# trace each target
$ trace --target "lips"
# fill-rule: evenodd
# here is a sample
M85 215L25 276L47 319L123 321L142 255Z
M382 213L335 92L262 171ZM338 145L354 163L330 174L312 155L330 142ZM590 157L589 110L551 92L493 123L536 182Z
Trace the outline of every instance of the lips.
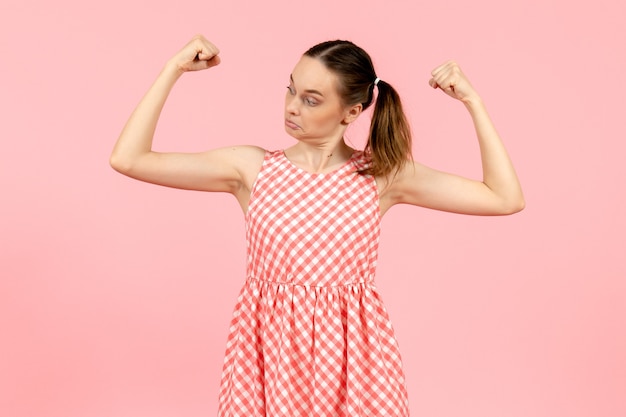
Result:
M300 126L291 121L287 119L285 121L285 126L286 126L291 129L299 129L300 127Z

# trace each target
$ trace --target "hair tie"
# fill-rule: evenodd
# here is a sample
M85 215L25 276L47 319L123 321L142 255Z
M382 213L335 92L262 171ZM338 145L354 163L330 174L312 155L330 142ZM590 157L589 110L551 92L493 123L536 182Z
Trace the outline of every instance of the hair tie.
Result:
M376 77L376 79L374 81L374 85L377 86L380 80L380 78Z

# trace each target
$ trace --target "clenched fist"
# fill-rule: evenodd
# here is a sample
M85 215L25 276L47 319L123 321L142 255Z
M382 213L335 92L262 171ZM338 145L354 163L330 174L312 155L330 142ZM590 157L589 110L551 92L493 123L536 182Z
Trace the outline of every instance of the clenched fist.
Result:
M439 88L448 95L463 102L467 102L478 99L479 97L476 91L472 86L467 78L457 63L453 61L449 61L434 69L431 73L432 77L429 81L430 86L434 88Z
M170 59L170 63L178 68L179 71L183 72L204 70L217 65L221 62L219 55L219 49L205 38L201 35L196 35L192 40L179 51L175 56Z

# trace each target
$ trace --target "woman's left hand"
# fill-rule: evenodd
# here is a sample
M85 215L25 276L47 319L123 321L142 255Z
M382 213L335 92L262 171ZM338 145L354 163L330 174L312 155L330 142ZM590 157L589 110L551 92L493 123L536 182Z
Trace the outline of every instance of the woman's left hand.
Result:
M434 88L439 88L448 95L465 103L479 98L478 94L469 81L457 63L453 61L449 61L434 69L431 73L432 77L429 81L430 86Z

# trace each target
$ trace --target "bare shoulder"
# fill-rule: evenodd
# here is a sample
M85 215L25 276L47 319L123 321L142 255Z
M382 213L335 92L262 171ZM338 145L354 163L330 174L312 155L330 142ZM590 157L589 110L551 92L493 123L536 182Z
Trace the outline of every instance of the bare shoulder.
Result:
M433 171L421 163L410 160L397 172L386 177L377 177L376 180L379 192L381 214L384 214L388 209L397 204L415 204L418 198L416 194L423 192L424 183L422 181L426 180Z
M209 152L219 156L219 157L227 160L236 165L238 168L257 163L262 163L266 152L266 150L260 147L252 145L238 145L236 146L232 146L215 149Z
M220 149L224 154L228 154L228 156L240 174L244 182L244 186L251 186L259 172L263 162L266 152L266 150L260 147L252 145L240 145Z
M416 161L408 161L397 173L395 176L390 179L388 184L389 192L395 203L395 204L408 203L407 198L411 195L419 194L425 191L428 186L435 178L439 171L428 167L421 163Z

